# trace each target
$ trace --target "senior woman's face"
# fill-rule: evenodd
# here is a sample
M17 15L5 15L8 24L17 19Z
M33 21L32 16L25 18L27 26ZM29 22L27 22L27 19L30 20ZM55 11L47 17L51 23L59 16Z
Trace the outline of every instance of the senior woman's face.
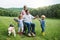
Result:
M24 6L24 10L28 9L27 8L27 6Z

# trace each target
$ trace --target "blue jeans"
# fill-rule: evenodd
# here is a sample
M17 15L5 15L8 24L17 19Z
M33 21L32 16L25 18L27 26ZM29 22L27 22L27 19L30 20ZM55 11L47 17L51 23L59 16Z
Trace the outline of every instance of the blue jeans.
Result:
M45 26L41 25L42 31L42 32L46 31L44 29Z
M30 31L34 33L35 33L35 24L33 23L26 23L25 21L25 25L26 24L28 29L28 33L30 33Z

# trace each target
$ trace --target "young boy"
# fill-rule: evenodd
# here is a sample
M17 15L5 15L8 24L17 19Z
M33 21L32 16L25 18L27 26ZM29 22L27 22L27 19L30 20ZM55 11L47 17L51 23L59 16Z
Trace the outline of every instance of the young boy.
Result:
M13 33L15 38L16 34L14 26L11 24L10 25L8 29L8 35L9 37L11 33Z
M23 26L24 28L22 16L21 14L18 18L18 21L17 19L13 19L17 22L18 22L18 33L21 34L23 33L23 28L24 30Z
M44 30L45 26L45 15L42 15L40 20L39 20L41 24L42 34L44 37L45 33L45 28Z

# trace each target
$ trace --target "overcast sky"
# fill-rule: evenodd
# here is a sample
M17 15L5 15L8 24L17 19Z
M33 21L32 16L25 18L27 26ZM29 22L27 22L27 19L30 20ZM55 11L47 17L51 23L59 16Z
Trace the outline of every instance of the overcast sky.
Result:
M23 5L27 5L29 7L34 8L46 6L54 4L56 4L60 3L60 0L0 0L0 7L7 8L18 7L16 8L20 7L18 8L25 6Z

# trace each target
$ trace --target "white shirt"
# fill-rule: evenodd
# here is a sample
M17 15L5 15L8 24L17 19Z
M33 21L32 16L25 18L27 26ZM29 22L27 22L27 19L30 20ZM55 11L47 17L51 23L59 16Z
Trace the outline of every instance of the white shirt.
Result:
M23 27L23 19L19 19L21 20L18 20L19 24L19 27Z
M26 15L23 16L24 22L31 23L33 18L36 18L34 17L30 14Z

